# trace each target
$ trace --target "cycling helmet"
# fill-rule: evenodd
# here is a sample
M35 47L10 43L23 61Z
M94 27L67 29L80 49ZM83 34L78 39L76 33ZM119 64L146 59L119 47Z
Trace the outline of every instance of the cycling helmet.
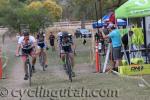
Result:
M62 32L62 37L65 38L63 37L68 37L69 35L69 33L67 32Z
M23 36L29 36L29 32L27 31L23 31Z

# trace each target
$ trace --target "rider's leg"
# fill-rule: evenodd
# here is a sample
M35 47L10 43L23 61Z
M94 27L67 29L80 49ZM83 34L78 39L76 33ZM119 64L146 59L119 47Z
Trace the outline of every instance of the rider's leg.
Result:
M74 67L74 54L73 53L69 53L69 57L71 58L71 62L73 69Z
M71 58L72 70L72 77L75 77L74 66L74 55L71 51L71 53L69 53L69 57Z
M65 59L65 55L64 50L61 50L60 55L63 65L64 70L66 70Z
M60 55L61 55L61 59L64 65L65 63L65 55L64 50L61 50Z
M36 51L34 49L30 54L32 58L32 67L33 73L35 71L35 67L36 59Z
M48 65L48 59L46 50L42 51L45 53L45 67L49 66Z

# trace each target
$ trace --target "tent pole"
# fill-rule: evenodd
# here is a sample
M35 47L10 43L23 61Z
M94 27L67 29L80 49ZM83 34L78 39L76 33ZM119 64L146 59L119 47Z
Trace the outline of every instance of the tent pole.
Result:
M143 27L144 39L144 47L146 50L146 55L148 54L147 47L147 43L146 32L146 28L145 17L143 17ZM148 57L146 56L146 63L148 63Z
M146 39L147 41L146 36L146 28L145 21L145 17L143 17L143 26L144 38L144 45L145 49L147 46L147 42Z
M130 55L131 49L131 43L130 44L129 42L131 42L130 40L129 31L130 30L129 27L129 18L127 18L127 24L128 36L128 41L129 49L129 61L131 57ZM128 63L130 66L130 61Z

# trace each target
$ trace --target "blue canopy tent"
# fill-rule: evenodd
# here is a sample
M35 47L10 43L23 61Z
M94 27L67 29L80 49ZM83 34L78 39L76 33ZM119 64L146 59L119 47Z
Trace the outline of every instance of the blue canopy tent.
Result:
M99 22L93 22L92 24L93 28L100 28L108 24L102 22L102 23L98 21Z
M109 15L105 15L104 17L103 15L102 21L100 20L97 22L93 22L92 24L93 28L100 28L106 25L107 27L107 21L109 21L110 16ZM127 21L126 21L122 19L117 19L117 26L126 26L127 25Z
M126 21L122 19L117 19L117 25L120 26L126 26L127 25L127 21Z

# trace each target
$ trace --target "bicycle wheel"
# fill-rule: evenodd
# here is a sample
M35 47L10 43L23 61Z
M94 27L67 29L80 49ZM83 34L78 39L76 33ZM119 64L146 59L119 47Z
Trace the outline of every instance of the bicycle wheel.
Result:
M39 57L39 60L41 67L42 65L43 71L45 71L45 59L46 61L45 57L45 53L43 52L42 51Z
M68 55L67 54L66 61L67 71L69 78L69 79L72 83L72 70L71 61Z
M25 64L27 65L28 71L29 84L29 86L31 86L31 82L32 72L32 68L30 63Z

